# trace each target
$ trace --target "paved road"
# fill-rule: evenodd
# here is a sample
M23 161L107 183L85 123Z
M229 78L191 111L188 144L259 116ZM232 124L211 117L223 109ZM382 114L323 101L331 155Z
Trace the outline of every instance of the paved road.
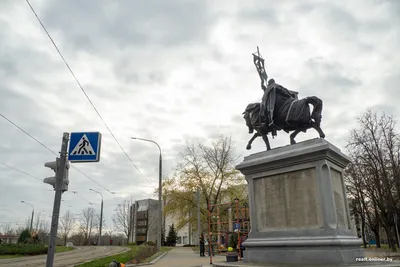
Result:
M54 267L71 267L75 265L86 261L109 256L127 251L128 249L124 247L112 246L92 246L88 247L78 247L71 251L55 253ZM40 255L38 256L30 256L17 258L7 259L0 259L0 267L26 267L37 266L44 267L46 264L46 255Z
M210 261L210 257L200 257L199 254L193 252L192 248L182 247L175 247L166 255L160 260L151 267L193 267L209 265ZM226 257L220 256L213 257L213 262L219 262L226 261Z

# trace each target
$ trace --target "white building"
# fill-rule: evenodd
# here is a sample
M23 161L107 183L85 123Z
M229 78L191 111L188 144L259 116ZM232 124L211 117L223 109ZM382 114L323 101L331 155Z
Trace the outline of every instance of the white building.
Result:
M172 216L167 215L165 218L165 234L166 238L168 236L169 228L173 223L174 225L177 233L178 239L176 245L177 246L182 246L190 243L195 244L192 240L190 240L191 242L189 243L189 226L187 225L180 229L176 229L176 221L174 217Z

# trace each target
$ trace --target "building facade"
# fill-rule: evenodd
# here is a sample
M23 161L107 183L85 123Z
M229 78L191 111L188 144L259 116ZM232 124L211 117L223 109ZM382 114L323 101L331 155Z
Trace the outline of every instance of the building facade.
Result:
M157 217L158 213L159 201L152 199L144 199L133 202L135 203L130 207L130 226L132 230L130 232L129 242L135 242L138 244L151 241L155 243L157 240Z
M165 237L167 237L168 236L169 228L172 224L174 224L178 239L177 240L176 246L181 246L189 244L194 242L188 242L193 240L189 240L189 236L192 237L192 235L190 235L189 226L188 224L181 228L182 229L177 229L176 226L176 220L175 216L171 215L166 215L165 218Z
M242 198L241 200L247 201L248 197L247 188L247 184L240 185L234 186L230 188L236 188L235 192L240 192L238 193L229 193L234 190L221 190L220 194L220 202L226 204L222 206L220 214L217 214L217 208L215 208L212 217L215 223L212 227L212 232L220 232L218 235L218 243L223 244L227 243L228 237L221 232L233 232L235 223L239 221L242 231L246 230L249 226L249 224L242 221L249 221L249 212L248 205L240 205L237 215L235 203L231 201L237 196ZM188 223L179 229L176 228L178 220L178 215L168 214L164 215L165 227L165 236L168 236L169 227L174 223L178 238L176 246L193 245L199 245L199 240L197 228L197 207L192 210L185 215L180 216L186 216L188 221L192 221L192 224ZM205 221L201 221L200 225L202 233L206 234L208 231L208 223ZM203 210L207 210L207 205L203 199L200 204ZM218 217L221 217L221 222L218 226ZM164 198L165 202L168 206L168 198ZM222 223L224 220L225 224Z

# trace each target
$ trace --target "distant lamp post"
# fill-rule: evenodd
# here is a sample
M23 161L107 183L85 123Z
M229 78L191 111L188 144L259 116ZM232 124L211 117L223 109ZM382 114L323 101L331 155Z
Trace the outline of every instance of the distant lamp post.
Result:
M161 149L158 143L152 140L148 139L133 137L131 137L131 139L144 141L153 143L158 146L159 152L159 181L158 196L159 206L158 215L158 219L157 244L157 248L159 252L161 248L162 223L162 154Z
M30 231L32 231L33 225L34 211L34 206L30 203L23 201L20 202L31 206L32 208L32 213L30 225Z
M99 232L98 245L100 245L101 241L102 228L103 214L103 197L101 193L93 189L88 189L90 190L97 193L101 196L102 201L101 202L101 208L100 221Z

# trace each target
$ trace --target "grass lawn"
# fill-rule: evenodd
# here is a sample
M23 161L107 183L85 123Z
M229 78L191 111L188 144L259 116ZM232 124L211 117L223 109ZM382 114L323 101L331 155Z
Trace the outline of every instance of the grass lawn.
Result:
M23 255L0 255L0 259L5 259L12 258L23 257Z
M139 247L140 246L127 246L132 250L127 252L126 252L112 256L107 257L99 259L86 263L79 265L76 266L79 267L100 267L105 266L103 267L108 267L111 261L115 260L123 263L128 262L137 251Z
M145 262L142 263L149 263L155 259L160 256L165 252L171 251L172 247L161 247L161 251L157 252L157 253L150 257L143 261Z
M132 249L130 250L132 251L125 252L117 255L111 256L96 260L76 266L77 267L108 267L111 261L115 260L122 263L126 263L126 262L130 261L137 252L139 248L139 246L134 245L136 246L127 246ZM163 253L168 251L172 249L173 248L167 247L161 247L161 251L157 253L145 260L145 264L153 260L159 256Z
M63 252L73 250L73 247L60 246L56 246L56 253L59 252Z
M72 247L60 246L56 246L56 253L61 252L69 251L73 249ZM0 255L0 259L16 258L20 257L24 257L26 255ZM25 257L29 257L28 255ZM42 253L41 255L43 255Z

